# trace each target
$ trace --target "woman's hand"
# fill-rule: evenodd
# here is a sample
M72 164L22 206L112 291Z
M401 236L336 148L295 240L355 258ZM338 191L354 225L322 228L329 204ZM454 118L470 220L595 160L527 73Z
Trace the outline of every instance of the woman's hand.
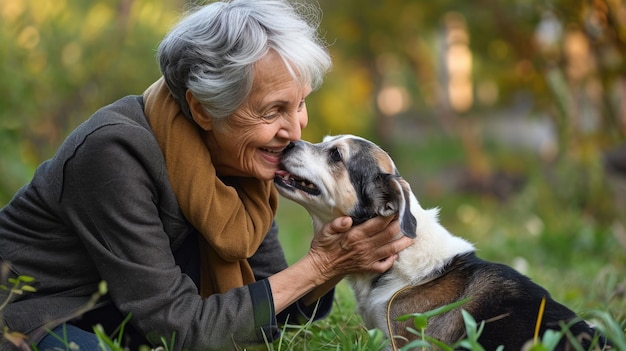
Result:
M391 268L398 252L410 245L413 241L405 236L397 237L400 232L398 220L392 217L376 217L352 228L352 221L350 217L340 217L327 224L315 234L309 251L303 258L286 269L269 277L275 308L278 313L298 299L303 298L304 303L308 305L313 303L331 289L344 277L349 274L364 272L382 273Z
M352 219L348 217L340 217L327 224L314 236L309 253L323 280L322 284L330 280L340 279L349 274L364 272L382 273L390 269L397 256L398 252L410 245L413 241L405 236L397 237L400 232L399 221L393 216L387 217L375 217L359 225L352 227Z

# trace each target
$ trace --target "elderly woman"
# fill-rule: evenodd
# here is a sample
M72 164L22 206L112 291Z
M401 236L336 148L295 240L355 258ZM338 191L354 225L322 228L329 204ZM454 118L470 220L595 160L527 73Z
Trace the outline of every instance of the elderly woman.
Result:
M39 351L63 346L53 333L85 350L98 349L92 326L101 323L110 334L130 315L124 331L125 343L131 346L174 340L176 350L228 349L277 337L280 323L301 322L326 315L332 306L333 286L347 274L359 272L383 272L390 268L397 252L411 243L408 239L393 240L400 227L392 218L375 218L353 228L349 217L339 218L314 235L309 252L288 268L279 243L274 219L278 198L272 182L284 148L301 137L301 131L307 124L306 96L319 85L332 63L316 34L316 27L284 0L244 0L214 3L200 8L178 23L159 46L158 56L163 76L141 96L129 96L99 110L68 137L53 158L40 165L31 183L22 188L0 213L0 259L10 267L9 277L34 276L36 292L14 296L2 312L6 333L2 350L37 343ZM76 313L86 306L101 281L107 281L109 291L86 313ZM24 341L9 331L26 333Z

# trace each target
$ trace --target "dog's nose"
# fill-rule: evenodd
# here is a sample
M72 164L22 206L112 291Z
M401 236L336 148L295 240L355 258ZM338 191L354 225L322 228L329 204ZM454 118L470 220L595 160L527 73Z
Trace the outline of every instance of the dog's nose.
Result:
M283 153L287 153L291 151L295 148L297 147L301 147L302 143L302 141L298 140L290 143L283 151Z

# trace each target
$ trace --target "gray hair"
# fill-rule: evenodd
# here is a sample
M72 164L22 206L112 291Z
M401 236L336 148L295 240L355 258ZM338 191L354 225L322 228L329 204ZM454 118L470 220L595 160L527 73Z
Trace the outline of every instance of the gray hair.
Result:
M225 118L234 112L250 94L254 77L254 65L273 48L283 60L294 78L300 84L310 84L312 89L317 89L331 66L331 60L325 45L317 35L320 13L318 8L301 4L296 7L285 0L234 0L208 4L199 8L182 19L165 37L158 47L157 56L163 76L175 100L179 103L184 114L191 119L191 115L185 96L187 88L199 100L207 113L216 118Z

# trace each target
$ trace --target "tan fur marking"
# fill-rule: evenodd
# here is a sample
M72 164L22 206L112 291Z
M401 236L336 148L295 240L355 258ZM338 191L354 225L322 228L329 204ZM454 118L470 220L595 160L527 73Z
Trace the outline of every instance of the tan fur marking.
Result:
M413 340L416 336L410 333L405 329L408 327L413 327L413 319L402 322L396 322L395 319L402 315L412 313L422 313L456 301L465 297L457 295L463 290L463 281L462 277L448 276L420 286L416 286L405 290L394 299L390 312L390 320L392 324L394 335L404 337L396 339L396 345L401 348L405 343L402 338ZM459 332L464 331L464 323L459 309L455 309L447 313L433 317L429 321L428 326L426 330L426 334L445 342L451 344L459 340L463 336Z
M335 213L342 216L346 216L357 206L358 198L356 191L350 181L350 177L345 167L341 167L332 173L336 180L335 184L326 184L328 189L331 193L334 200L337 201L334 210ZM352 155L351 151L358 149L357 144L351 139L338 139L333 142L339 149L341 151L344 158L348 158Z
M343 216L348 215L351 210L357 206L357 195L353 186L350 181L349 176L345 168L334 174L337 176L335 184L332 184L333 188L329 189L332 193L332 198L337 201L334 209L337 214Z
M375 152L373 156L377 161L377 163L381 169L385 172L390 174L394 174L395 170L395 169L394 165L389 156L385 151L377 149Z

